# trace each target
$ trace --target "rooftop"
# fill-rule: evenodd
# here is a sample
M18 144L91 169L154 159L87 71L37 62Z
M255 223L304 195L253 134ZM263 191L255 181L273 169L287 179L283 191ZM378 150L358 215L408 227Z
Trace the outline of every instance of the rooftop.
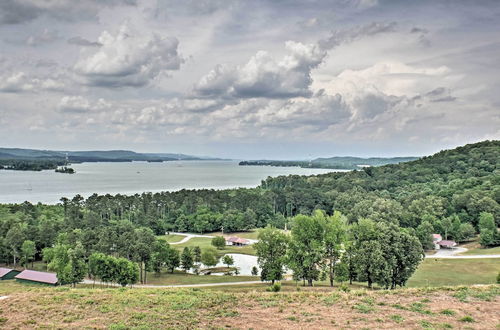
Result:
M3 277L4 276L13 270L14 269L0 267L0 277Z
M42 272L30 270L24 270L14 278L18 279L27 280L45 283L52 284L56 284L58 280L56 274L52 273Z

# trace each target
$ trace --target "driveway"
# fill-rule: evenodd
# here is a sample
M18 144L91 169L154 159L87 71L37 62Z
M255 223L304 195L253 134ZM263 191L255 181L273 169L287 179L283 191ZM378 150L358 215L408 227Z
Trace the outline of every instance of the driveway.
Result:
M202 287L209 287L220 286L237 285L254 284L263 283L260 281L242 281L238 282L231 282L211 283L197 284L175 285L156 285L140 284L136 284L130 287L141 288L179 288ZM98 285L117 286L121 285L113 283L114 284L103 283L98 281L94 283ZM84 279L81 283L86 284L94 284L93 280Z

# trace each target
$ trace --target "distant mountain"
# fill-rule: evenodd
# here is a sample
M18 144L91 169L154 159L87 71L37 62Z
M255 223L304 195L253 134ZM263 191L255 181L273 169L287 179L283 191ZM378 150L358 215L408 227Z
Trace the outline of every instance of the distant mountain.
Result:
M119 162L142 161L147 161L156 162L178 160L217 160L217 158L192 156L191 155L168 153L139 153L127 150L90 151L63 151L41 150L32 149L10 148L0 148L0 160L28 160L33 161L45 159L60 160L64 160L67 155L70 162Z
M307 168L320 168L343 169L358 169L369 166L379 166L389 164L395 164L415 160L419 157L400 157L386 158L378 157L368 158L352 157L348 156L346 157L341 157L319 158L310 161L300 160L293 161L271 160L259 160L243 161L239 163L239 165L246 166L252 165L261 166L283 166L288 167L293 166Z

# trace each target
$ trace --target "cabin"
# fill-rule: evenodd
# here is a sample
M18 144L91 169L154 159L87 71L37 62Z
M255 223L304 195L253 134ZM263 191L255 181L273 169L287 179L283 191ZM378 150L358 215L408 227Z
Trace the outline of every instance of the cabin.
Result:
M439 242L442 241L442 236L439 234L432 234L434 246L435 250L440 249Z
M245 246L250 244L250 242L249 240L237 237L229 237L227 238L226 239L226 245L239 246Z
M457 244L457 243L451 240L442 240L437 244L441 247L439 248L446 248L450 249L455 247Z
M6 268L0 267L0 280L7 280L14 279L14 277L20 273L20 271L8 268Z
M16 281L24 283L36 284L49 285L55 286L58 282L57 275L53 273L44 272L29 270L24 270L15 276Z

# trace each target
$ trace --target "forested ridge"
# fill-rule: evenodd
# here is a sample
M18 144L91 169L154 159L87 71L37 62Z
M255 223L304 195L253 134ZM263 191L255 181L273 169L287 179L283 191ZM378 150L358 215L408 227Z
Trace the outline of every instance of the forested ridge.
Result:
M480 218L492 217L497 227L500 219L500 141L486 141L445 151L412 162L368 168L358 171L310 176L283 176L264 180L259 188L220 190L183 190L175 192L146 193L129 196L119 195L94 195L86 199L78 196L71 199L63 198L59 205L33 205L29 203L0 205L0 262L11 262L23 258L23 243L27 240L35 244L36 258L40 257L43 249L62 241L72 246L81 241L82 254L88 256L95 251L110 254L120 250L120 255L130 259L141 258L137 251L154 241L154 234L162 234L167 230L205 232L220 230L223 225L225 232L244 230L268 225L283 228L290 218L299 214L312 214L315 209L324 210L328 216L339 210L353 224L364 218L415 229L425 248L429 232L438 232L450 239L463 240L478 231ZM493 237L493 244L499 240Z

